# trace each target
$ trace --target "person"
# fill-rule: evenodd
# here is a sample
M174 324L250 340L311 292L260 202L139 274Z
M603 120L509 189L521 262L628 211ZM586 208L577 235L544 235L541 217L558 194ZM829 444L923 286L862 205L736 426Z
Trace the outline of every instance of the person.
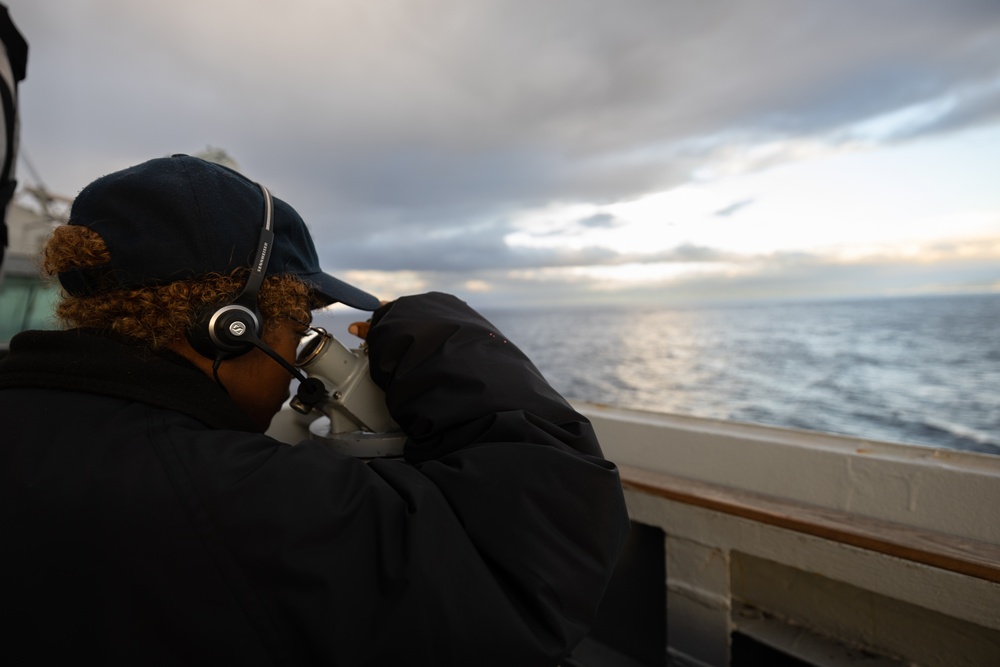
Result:
M8 229L6 223L7 210L13 197L17 184L15 173L20 132L18 110L18 83L26 78L28 45L14 23L5 4L0 4L0 87L0 99L3 105L2 128L0 132L0 211L0 268L1 270L8 243Z
M386 304L321 270L307 226L289 205L235 171L185 155L152 160L101 178L84 188L72 206L70 223L57 229L45 249L44 268L61 281L63 331L26 331L13 339L9 356L0 365L0 407L5 431L0 448L0 521L4 536L5 660L19 654L29 664L49 664L64 656L111 664L553 665L566 657L591 624L629 527L617 469L603 457L591 425L550 386L527 358L483 317L454 296L433 293L403 297ZM403 459L362 462L309 440L289 446L264 435L269 421L287 397L298 338L307 331L312 310L336 302L373 313L367 335L371 379L384 390L387 409L406 434Z

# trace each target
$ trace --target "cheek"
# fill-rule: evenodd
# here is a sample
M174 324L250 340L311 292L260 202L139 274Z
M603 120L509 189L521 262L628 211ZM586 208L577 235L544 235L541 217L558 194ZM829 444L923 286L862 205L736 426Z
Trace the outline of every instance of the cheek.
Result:
M294 331L281 331L274 342L273 349L285 359L291 363L294 363L300 338Z
M278 353L287 360L292 363L294 363L300 339L298 336L294 335L286 338L277 349Z
M258 376L259 380L258 389L258 408L272 415L279 409L281 405L289 396L292 377L286 370L282 368L272 359L268 358L266 367L261 368Z

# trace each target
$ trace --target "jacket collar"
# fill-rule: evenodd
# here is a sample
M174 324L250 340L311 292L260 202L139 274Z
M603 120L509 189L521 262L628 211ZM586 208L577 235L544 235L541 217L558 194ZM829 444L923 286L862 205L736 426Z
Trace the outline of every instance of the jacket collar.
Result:
M210 427L257 432L264 430L232 401L228 394L188 361L169 351L151 351L133 341L110 337L102 332L76 329L67 331L30 331L19 334L11 340L9 354L0 364L0 389L23 387L58 389L104 395L141 402L186 414Z

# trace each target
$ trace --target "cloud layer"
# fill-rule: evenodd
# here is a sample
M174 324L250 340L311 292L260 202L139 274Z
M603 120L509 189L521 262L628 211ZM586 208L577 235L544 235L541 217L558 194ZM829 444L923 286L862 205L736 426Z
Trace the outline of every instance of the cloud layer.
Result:
M642 257L606 247L525 248L509 244L520 213L560 203L599 206L633 199L733 170L747 172L797 159L802 145L892 144L1000 122L1000 5L992 0L876 0L868 3L722 2L551 0L547 2L438 0L328 3L320 0L138 3L121 0L13 0L9 10L31 44L28 80L23 84L24 146L51 189L71 195L102 173L158 155L222 146L251 174L297 207L313 228L324 262L338 270L427 271L427 281L455 273L502 288L501 271L719 260L721 251L681 243ZM597 210L577 220L574 230L615 230L623 221ZM721 203L714 213L731 219L757 206L752 196Z

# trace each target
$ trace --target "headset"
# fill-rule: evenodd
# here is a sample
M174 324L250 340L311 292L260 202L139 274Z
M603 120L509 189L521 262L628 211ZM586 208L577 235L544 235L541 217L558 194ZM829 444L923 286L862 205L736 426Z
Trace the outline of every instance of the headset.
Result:
M262 340L263 320L258 308L258 294L263 282L274 242L273 221L273 198L266 187L257 182L264 199L264 222L260 234L254 261L249 267L250 273L246 286L232 303L213 306L202 312L196 323L187 333L187 339L195 350L204 357L214 360L213 372L216 372L221 362L241 356L256 348L261 350L287 370L291 375L300 381L297 397L303 404L311 408L326 397L326 388L318 378L309 378L275 351Z

